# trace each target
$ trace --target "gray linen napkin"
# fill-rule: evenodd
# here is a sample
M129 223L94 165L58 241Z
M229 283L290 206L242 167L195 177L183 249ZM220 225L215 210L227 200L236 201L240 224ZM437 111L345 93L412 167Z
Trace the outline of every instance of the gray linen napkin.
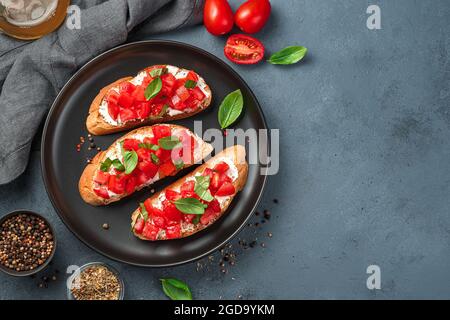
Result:
M129 33L139 24L139 35L146 35L164 32L200 22L203 0L80 0L71 2L81 8L81 29L71 30L64 25L54 33L33 42L19 41L0 34L0 185L8 183L23 173L27 164L32 140L57 93L75 71L93 57L106 50L126 41Z

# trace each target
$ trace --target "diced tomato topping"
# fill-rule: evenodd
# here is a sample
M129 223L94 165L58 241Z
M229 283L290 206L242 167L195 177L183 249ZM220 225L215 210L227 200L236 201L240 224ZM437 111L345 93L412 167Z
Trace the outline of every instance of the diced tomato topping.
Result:
M119 95L118 102L119 105L125 108L129 108L133 105L134 99L134 97L126 92L124 92Z
M225 162L221 162L217 164L216 164L213 170L220 173L224 173L229 170L229 165Z
M208 208L210 209L214 212L219 213L217 212L221 212L221 209L220 204L217 199L215 199L210 202L209 201Z
M120 107L116 104L112 102L108 102L108 113L111 117L113 120L117 120L118 114L119 116Z
M103 188L98 188L94 189L94 192L100 197L105 199L109 199L110 198L108 193L107 189Z
M141 86L137 86L131 95L133 96L136 101L141 102L146 102L147 100L145 96L145 88L144 88Z
M227 175L223 173L220 175L219 182L219 186L223 185L222 184L226 182L230 182L231 184L232 180L228 175Z
M148 199L144 201L144 205L150 217L159 216L164 216L164 212L161 210L157 208L153 207L153 206L150 199Z
M165 162L170 159L171 159L171 155L172 151L170 150L165 150L161 148L159 148L155 153L155 154L159 159L161 162Z
M134 192L137 184L137 180L134 176L130 176L126 181L125 190L127 194L130 194Z
M202 175L205 176L209 176L211 179L214 173L214 171L212 169L208 168L206 168L203 173Z
M213 209L207 208L202 216L201 215L200 221L203 225L207 225L211 222L216 218L217 213L212 210Z
M196 82L198 81L198 77L196 73L191 71L189 71L187 76L186 79L187 80L191 80Z
M120 120L123 122L127 122L128 121L137 119L137 114L134 110L122 108L119 113Z
M110 91L109 91L106 97L106 101L109 103L116 104L117 106L118 102L119 95L116 91L112 90Z
M125 179L121 178L117 176L111 176L108 183L108 189L116 194L122 194L125 190Z
M153 216L152 218L154 225L160 228L165 228L166 226L166 222L164 218L165 217L159 216Z
M193 95L197 100L202 101L205 97L205 95L199 87L198 86L194 88L193 88L191 92Z
M173 239L180 238L181 236L181 228L179 224L177 225L175 225L167 227L166 231L166 235L167 239Z
M171 95L175 86L177 80L176 79L171 73L168 73L160 76L161 79L163 84L162 90L161 91L164 95L169 96Z
M185 181L180 188L180 191L183 192L193 192L194 190L195 185L195 181Z
M181 211L179 211L173 203L168 200L164 200L162 204L163 204L163 207L164 215L168 221L179 221L181 220L183 215Z
M137 185L141 185L145 183L149 180L149 177L144 172L137 168L133 171L133 175L136 177Z
M153 162L145 160L144 160L138 163L138 169L143 172L144 172L147 177L149 178L153 178L156 174L158 171L158 166L153 163Z
M190 96L185 102L186 106L191 109L195 109L199 106L201 102L196 99L192 96Z
M184 102L185 101L190 97L189 91L183 86L180 86L176 91L176 93L180 99L180 100Z
M141 234L144 228L145 224L145 220L141 218L137 220L134 226L134 230L137 234Z
M121 83L120 82L119 89L120 93L126 93L130 94L135 90L136 86L131 83L132 82L126 81Z
M195 198L200 199L198 195L193 191L182 191L181 193L181 197L184 198Z
M135 152L137 152L138 158L139 161L143 161L145 160L150 161L151 154L152 152L148 149L140 148Z
M160 230L160 228L152 224L151 224L148 220L143 229L142 234L144 237L150 240L156 240L158 234Z
M169 176L175 174L177 170L174 164L170 161L163 163L160 167L160 171L162 172L164 176Z
M107 184L108 181L110 176L109 174L100 170L99 172L98 170L96 177L94 179L95 182L101 185L103 185Z
M211 191L217 191L219 189L220 185L220 177L219 173L215 172L212 175L211 179L210 177L210 187Z
M165 192L166 199L170 200L171 201L175 201L181 198L181 194L179 192L169 189L168 188Z
M125 139L123 143L123 148L126 150L130 151L132 150L137 151L139 148L140 141L135 139Z
M137 105L136 106L136 112L140 120L141 119L146 119L150 114L151 109L150 104L149 102L142 102Z
M165 125L158 125L152 127L152 131L157 140L158 139L172 135L171 134L171 130L169 126Z
M236 192L233 184L229 182L225 182L217 191L215 194L217 196L227 196L232 195Z

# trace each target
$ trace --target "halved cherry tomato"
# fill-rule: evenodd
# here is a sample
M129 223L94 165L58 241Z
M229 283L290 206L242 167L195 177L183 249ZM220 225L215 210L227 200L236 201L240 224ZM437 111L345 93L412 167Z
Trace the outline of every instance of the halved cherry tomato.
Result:
M271 10L271 6L269 0L248 0L241 5L236 12L235 17L235 23L243 32L251 34L260 31L264 26L269 18Z
M225 182L218 190L215 194L217 196L226 196L233 195L235 192L235 188L233 184L229 182Z
M233 13L231 8L227 0L206 0L204 8L204 24L207 30L212 34L217 36L225 34L231 31L233 27L234 21Z
M263 44L258 40L249 36L241 34L237 34L229 37L227 41L224 49L224 53L227 58L231 61L237 64L253 64L257 63L263 59L265 50Z

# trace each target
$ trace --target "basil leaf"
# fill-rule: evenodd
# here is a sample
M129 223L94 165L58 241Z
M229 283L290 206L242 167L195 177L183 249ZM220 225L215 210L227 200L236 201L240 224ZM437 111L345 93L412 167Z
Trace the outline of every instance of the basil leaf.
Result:
M154 144L148 143L141 143L137 146L140 148L148 149L150 150L157 151L159 148L159 146Z
M205 208L208 206L204 204L199 200L195 198L183 198L173 201L177 209L186 214L196 214L200 215L204 214Z
M123 140L119 142L120 147L122 156L126 155L125 154L125 149L123 147L124 141Z
M179 159L181 160L175 162L174 164L177 170L179 170L183 168L184 168L185 162L184 164L183 160Z
M121 171L125 171L125 167L124 166L120 161L119 159L114 159L112 162L112 164L116 170Z
M125 174L130 174L133 172L136 167L138 163L138 156L136 152L134 151L126 151L124 157Z
M209 202L213 200L214 200L214 198L211 194L208 188L209 188L210 182L210 177L208 176L197 176L195 177L196 181L194 188L195 193L203 200Z
M171 136L167 136L167 137L160 138L158 141L158 144L162 149L167 150L171 150L179 146L181 146L181 142L179 138Z
M188 88L191 89L196 87L197 83L196 81L192 80L191 81L190 79L186 81L184 86L186 87L184 88Z
M208 189L210 184L210 176L196 176L195 178L196 182L196 186L204 188L204 189Z
M148 213L146 209L144 204L142 203L140 203L140 214L142 218L143 218L145 222L146 221L148 220Z
M237 120L241 113L243 108L243 97L241 92L239 89L227 95L221 104L219 108L218 119L220 125L223 130L232 124Z
M108 172L110 167L112 163L112 160L109 158L108 158L103 161L105 162L102 162L100 166L100 170L104 172Z
M144 93L147 101L153 98L154 97L161 91L162 87L162 82L160 78L158 77L151 81L149 85L147 87Z
M294 64L303 59L307 53L308 49L304 47L300 46L289 46L271 55L268 61L268 62L272 64L283 65L287 65Z
M152 162L157 165L159 165L160 161L159 157L157 156L155 155L157 154L152 153L151 156Z
M159 69L154 69L150 71L151 78L152 76L153 78L161 76L161 75L166 73L167 72L167 68L157 68Z
M162 283L162 287L164 292L170 299L175 300L192 300L192 295L190 290L187 284L177 279L172 278L168 278L166 279L160 279Z

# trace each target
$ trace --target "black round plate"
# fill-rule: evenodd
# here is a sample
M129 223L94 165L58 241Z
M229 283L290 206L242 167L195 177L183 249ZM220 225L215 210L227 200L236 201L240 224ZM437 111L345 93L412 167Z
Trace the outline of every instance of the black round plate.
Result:
M86 158L94 156L96 152L87 150L88 140L80 152L76 152L76 146L80 141L80 136L86 136L85 122L90 104L101 88L124 76L134 75L145 67L157 64L170 64L194 70L206 79L213 92L213 105L205 111L193 117L175 122L194 130L194 120L202 120L204 130L210 128L219 128L217 117L218 106L227 93L241 88L245 103L245 110L235 127L245 129L267 129L262 111L254 95L242 78L220 59L201 49L181 43L169 41L143 41L118 47L100 55L88 63L77 72L64 87L54 102L47 119L44 130L42 144L42 169L45 185L50 198L58 214L70 230L81 240L95 250L113 259L135 265L156 267L176 265L200 258L219 248L236 234L253 212L261 196L267 176L260 175L261 167L257 164L249 166L249 174L246 186L235 198L227 213L211 226L193 236L176 240L151 242L138 240L130 231L130 214L137 208L138 204L151 195L149 189L145 189L117 203L102 207L93 207L83 202L78 191L78 180L86 164ZM126 133L119 133L95 138L95 143L105 149L115 140ZM158 191L187 173L188 169L176 176L156 184L152 188ZM108 223L111 227L107 231L102 229L102 223Z

